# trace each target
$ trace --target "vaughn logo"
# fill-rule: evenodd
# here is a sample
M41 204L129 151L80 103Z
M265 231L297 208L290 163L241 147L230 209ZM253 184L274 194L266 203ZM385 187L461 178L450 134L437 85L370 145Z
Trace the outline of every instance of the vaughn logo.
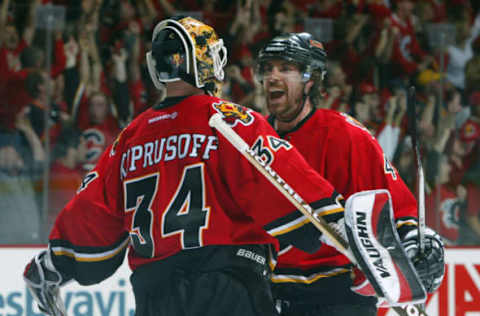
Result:
M356 212L356 220L358 235L362 245L365 248L366 252L371 260L371 262L379 273L382 278L390 277L390 273L388 271L385 267L379 251L372 242L368 233L368 230L366 222L367 214L364 212Z

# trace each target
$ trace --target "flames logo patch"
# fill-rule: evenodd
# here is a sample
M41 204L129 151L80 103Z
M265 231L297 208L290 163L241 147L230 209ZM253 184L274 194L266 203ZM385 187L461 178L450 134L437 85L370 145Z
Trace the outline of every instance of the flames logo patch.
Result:
M253 122L254 118L245 107L239 105L231 102L223 101L211 104L217 111L224 116L226 122L233 126L235 126L238 121L245 126L249 125Z

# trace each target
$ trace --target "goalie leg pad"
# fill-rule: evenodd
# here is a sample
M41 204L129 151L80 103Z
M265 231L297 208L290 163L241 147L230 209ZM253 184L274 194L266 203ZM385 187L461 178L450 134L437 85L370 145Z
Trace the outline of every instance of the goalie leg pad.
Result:
M396 306L412 303L423 303L426 299L426 293L414 268L408 258L402 246L394 224L391 198L388 190L373 190L360 192L350 196L346 203L345 214L346 231L350 247L357 261L360 268L365 274L378 296L386 300L389 305Z

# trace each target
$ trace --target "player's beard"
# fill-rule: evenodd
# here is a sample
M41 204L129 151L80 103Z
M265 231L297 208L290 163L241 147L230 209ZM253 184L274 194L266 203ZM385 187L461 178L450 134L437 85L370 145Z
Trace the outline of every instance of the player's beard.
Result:
M293 120L300 113L298 113L302 106L302 95L292 96L292 92L287 89L289 88L284 88L283 93L277 93L279 92L271 93L267 93L267 107L270 114L273 115L280 121L288 122Z

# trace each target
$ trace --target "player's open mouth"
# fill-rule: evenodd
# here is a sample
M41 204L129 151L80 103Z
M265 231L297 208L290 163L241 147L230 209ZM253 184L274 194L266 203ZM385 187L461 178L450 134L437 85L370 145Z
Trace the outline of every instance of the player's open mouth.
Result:
M269 92L269 96L270 100L278 99L278 98L282 97L285 93L284 91L278 90L276 91L271 91Z

